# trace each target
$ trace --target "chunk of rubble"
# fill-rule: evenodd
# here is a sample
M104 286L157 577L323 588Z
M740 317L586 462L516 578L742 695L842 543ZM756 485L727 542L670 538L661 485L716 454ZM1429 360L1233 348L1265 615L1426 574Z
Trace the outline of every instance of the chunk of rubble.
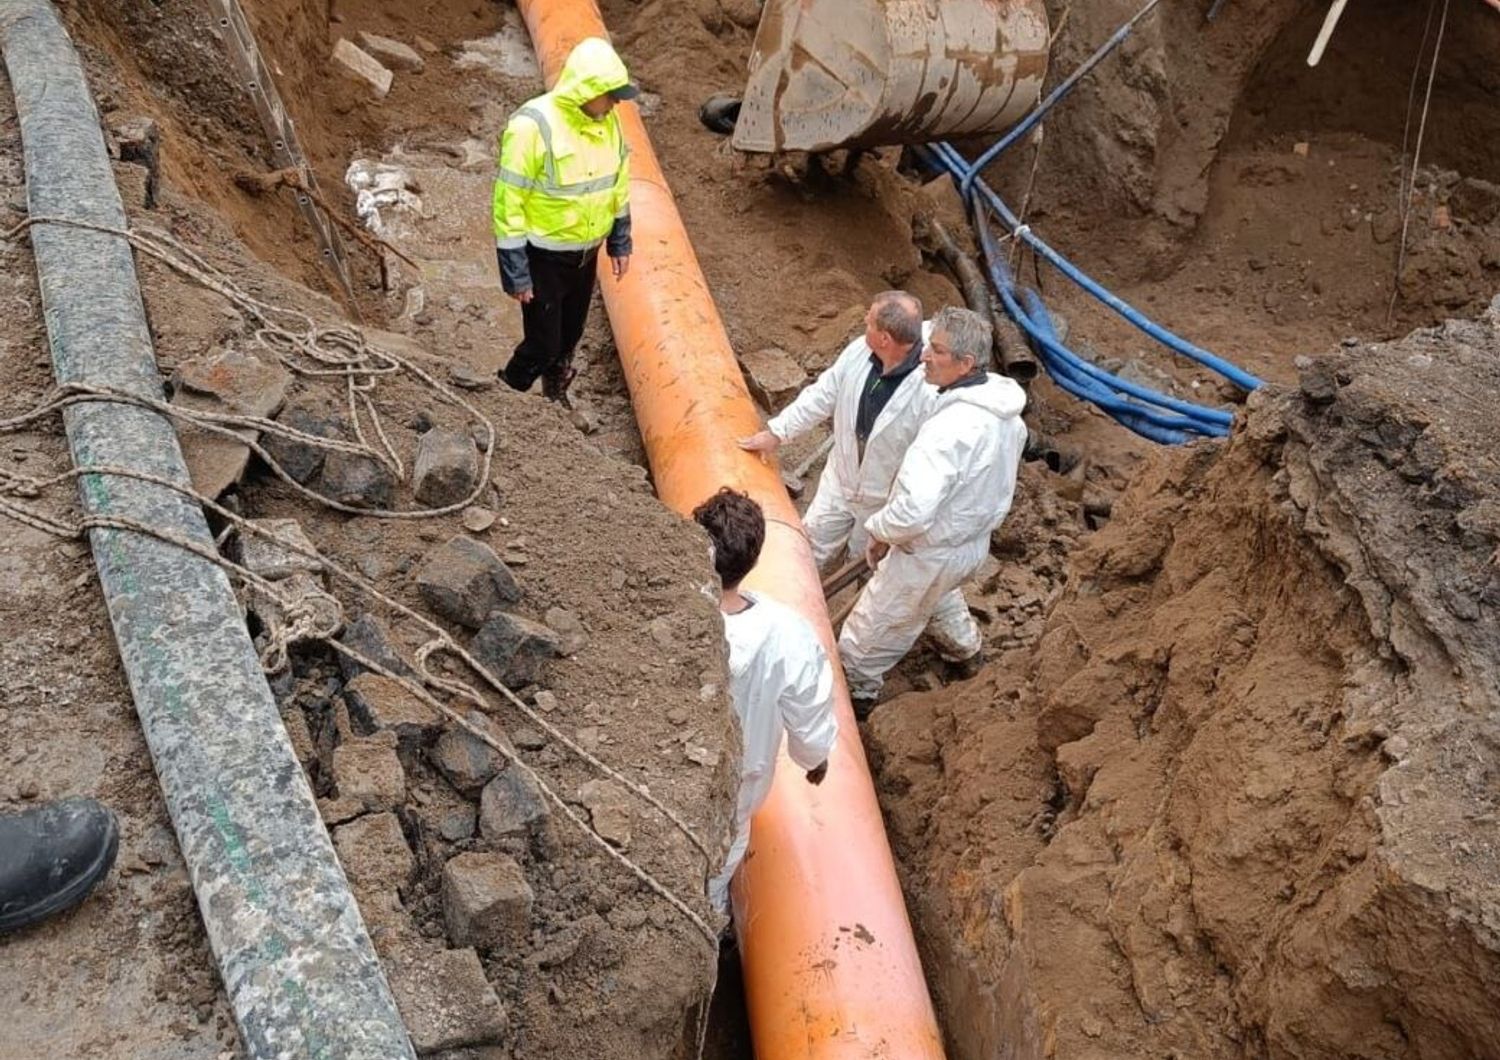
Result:
M462 727L455 726L442 734L429 753L429 759L458 792L468 797L475 797L508 763L502 752ZM465 719L503 746L510 747L505 734L492 720L472 709Z
M312 480L322 468L328 449L280 434L269 432L263 436L261 444L267 453L286 474L299 484L305 484ZM287 406L276 417L278 423L307 435L331 439L341 437L340 425L331 420L319 417L299 406Z
M270 417L283 405L291 377L281 366L232 349L228 349L183 363L174 374L173 406L193 411L261 417ZM248 464L250 448L232 438L184 423L178 423L178 433L193 486L201 495L216 497L239 479ZM245 427L234 432L240 437L254 442L259 432Z
M360 45L365 52L390 69L406 72L421 72L425 66L424 60L413 48L397 40L366 31L358 31Z
M540 789L523 769L510 768L503 771L486 785L481 796L479 826L481 835L489 840L536 831L546 822L549 812Z
M364 816L337 827L334 831L333 840L341 864L353 887L362 894L404 890L410 883L416 871L416 862L395 815L388 812Z
M319 574L322 570L322 562L303 553L315 551L315 547L295 519L260 519L248 521L250 526L273 536L243 531L239 534L236 559L243 567L268 580L280 580L297 573Z
M487 670L507 686L516 687L537 682L542 678L548 662L560 655L560 641L556 634L543 624L498 610L489 616L469 644L469 651Z
M578 801L588 809L594 830L610 844L622 850L628 848L632 837L631 828L631 807L628 795L617 783L608 780L596 779L585 783L578 789Z
M369 456L335 451L327 454L323 463L318 489L324 496L349 507L371 509L389 509L393 503L396 480L394 474L386 467Z
M331 56L332 65L341 72L371 89L377 98L383 98L388 94L394 79L394 73L375 58L345 38L340 38L336 43Z
M418 1055L425 1056L439 1051L503 1043L509 1026L504 1005L486 979L479 958L473 949L426 951L412 946L388 967L390 984L397 1006Z
M389 730L403 743L410 745L425 745L437 738L441 725L441 719L437 711L417 697L399 682L370 672L352 679L345 689L345 699L354 721L367 733Z
M403 676L414 676L414 672L400 657L392 645L389 633L382 621L372 613L361 613L349 624L340 639L342 643L391 672ZM361 674L371 672L362 664L340 652L338 660L341 673L346 681L351 681Z
M442 881L442 905L449 939L455 944L484 950L522 947L529 939L534 896L520 865L512 858L503 854L472 852L461 854L449 860L444 867Z
M393 732L381 731L370 737L349 740L336 747L333 753L332 774L338 798L355 800L366 812L380 812L394 809L404 802L406 794L405 775L396 752L397 741Z
M512 572L487 544L459 534L427 555L417 573L418 590L426 604L439 615L470 629L480 629L491 615L519 601L522 593Z
M413 469L413 490L418 501L431 507L446 507L464 501L475 489L479 470L479 455L473 439L467 432L441 428L435 428L422 434L419 440Z
M773 347L741 355L740 363L751 393L762 406L772 412L778 411L791 401L802 388L808 378L805 370L786 351Z

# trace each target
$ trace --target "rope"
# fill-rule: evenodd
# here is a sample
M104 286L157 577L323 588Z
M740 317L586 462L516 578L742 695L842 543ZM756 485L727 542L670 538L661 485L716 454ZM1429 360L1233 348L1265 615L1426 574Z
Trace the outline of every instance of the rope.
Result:
M190 484L131 468L99 464L74 468L43 478L0 467L0 515L54 536L77 540L93 530L143 534L215 564L279 610L281 622L269 624L259 661L268 674L286 669L291 644L314 640L391 680L520 768L586 837L681 914L717 949L718 932L676 893L604 839L514 751L431 694L424 683L491 713L491 702L469 684L432 673L427 661L441 651L463 662L517 711L588 765L661 813L700 853L711 870L716 857L683 818L641 786L576 743L525 702L429 618L385 594L372 583L317 550L280 537L194 490ZM371 517L399 519L433 518L468 507L488 483L497 432L482 412L407 359L367 343L360 329L318 326L310 315L250 296L193 251L163 233L122 229L69 219L32 217L0 234L0 241L11 241L37 223L67 225L125 238L134 248L231 301L257 323L256 340L294 374L342 379L358 443L312 435L262 417L182 408L159 399L112 388L71 384L52 389L35 408L0 421L0 433L12 432L80 403L104 401L139 407L248 446L287 484L303 497L334 510ZM405 476L372 397L377 379L397 373L409 374L470 414L484 426L484 460L478 486L461 502L439 508L404 511L352 508L301 485L256 441L238 432L245 429L277 435L331 451L364 455ZM16 500L38 498L57 485L87 476L116 476L161 487L193 500L226 522L220 545L232 532L265 538L282 550L319 563L332 576L420 626L430 639L415 654L417 681L382 666L334 638L343 626L344 612L337 598L325 592L296 595L204 544L127 517L94 515L68 520ZM357 410L363 409L380 447L368 445Z
M1407 243L1411 214L1410 198L1414 193L1425 130L1429 113L1436 72L1444 36L1449 7L1449 0L1444 0L1427 81L1416 141L1414 147L1409 181L1402 179L1402 221L1396 266L1386 319L1387 327L1391 323L1400 294L1400 284L1406 258ZM1429 8L1428 25L1430 26L1431 10ZM1426 34L1424 30L1423 46L1425 47ZM1403 138L1403 156L1406 143Z

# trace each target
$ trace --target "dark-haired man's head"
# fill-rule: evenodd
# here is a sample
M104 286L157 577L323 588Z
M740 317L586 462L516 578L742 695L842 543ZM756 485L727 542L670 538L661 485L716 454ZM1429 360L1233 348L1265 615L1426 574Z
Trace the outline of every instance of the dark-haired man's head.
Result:
M712 542L714 564L724 589L733 591L754 566L759 557L765 539L765 521L760 506L746 494L724 487L693 510L693 519L706 530Z

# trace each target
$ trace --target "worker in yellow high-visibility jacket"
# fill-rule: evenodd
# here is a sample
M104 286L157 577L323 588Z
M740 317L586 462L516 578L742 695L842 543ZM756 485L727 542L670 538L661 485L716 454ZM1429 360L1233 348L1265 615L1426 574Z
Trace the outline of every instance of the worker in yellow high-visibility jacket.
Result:
M500 377L516 390L526 391L540 376L547 399L564 402L573 377L572 354L583 332L594 287L598 249L604 244L616 278L626 275L632 250L628 196L628 152L615 104L639 96L621 59L606 40L587 37L572 49L554 89L523 104L511 117L500 140L499 167L493 195L493 224L503 289L522 305L523 338Z

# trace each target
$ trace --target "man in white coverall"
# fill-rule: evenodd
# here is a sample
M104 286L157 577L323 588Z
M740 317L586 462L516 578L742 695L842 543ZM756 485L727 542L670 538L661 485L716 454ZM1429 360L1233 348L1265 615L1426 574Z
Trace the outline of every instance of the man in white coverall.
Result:
M843 627L838 646L857 714L863 718L873 706L887 672L903 657L926 628L943 657L969 671L977 665L983 645L960 588L987 556L991 533L1009 511L1027 432L1021 417L1027 396L1015 381L988 372L992 346L991 324L970 310L946 307L933 317L931 337L921 357L927 381L936 387L935 407L906 452L888 500L863 524L870 540L865 553L874 572Z
M921 301L905 291L888 291L875 297L865 317L865 334L849 343L836 360L762 431L739 442L744 449L772 454L782 443L797 438L832 415L834 443L814 497L803 518L817 567L822 568L845 551L858 556L865 548L864 520L885 502L904 453L937 397L920 369L924 332Z
M822 783L839 728L833 712L833 670L811 626L799 614L770 598L739 591L739 583L757 562L764 540L765 522L759 505L745 494L724 488L693 511L693 517L710 535L715 566L721 581L721 606L729 652L729 678L732 704L741 724L743 748L741 783L735 817L735 835L724 867L709 883L709 897L718 911L729 913L729 885L748 848L752 816L771 791L777 756L785 733L789 755L814 785Z

